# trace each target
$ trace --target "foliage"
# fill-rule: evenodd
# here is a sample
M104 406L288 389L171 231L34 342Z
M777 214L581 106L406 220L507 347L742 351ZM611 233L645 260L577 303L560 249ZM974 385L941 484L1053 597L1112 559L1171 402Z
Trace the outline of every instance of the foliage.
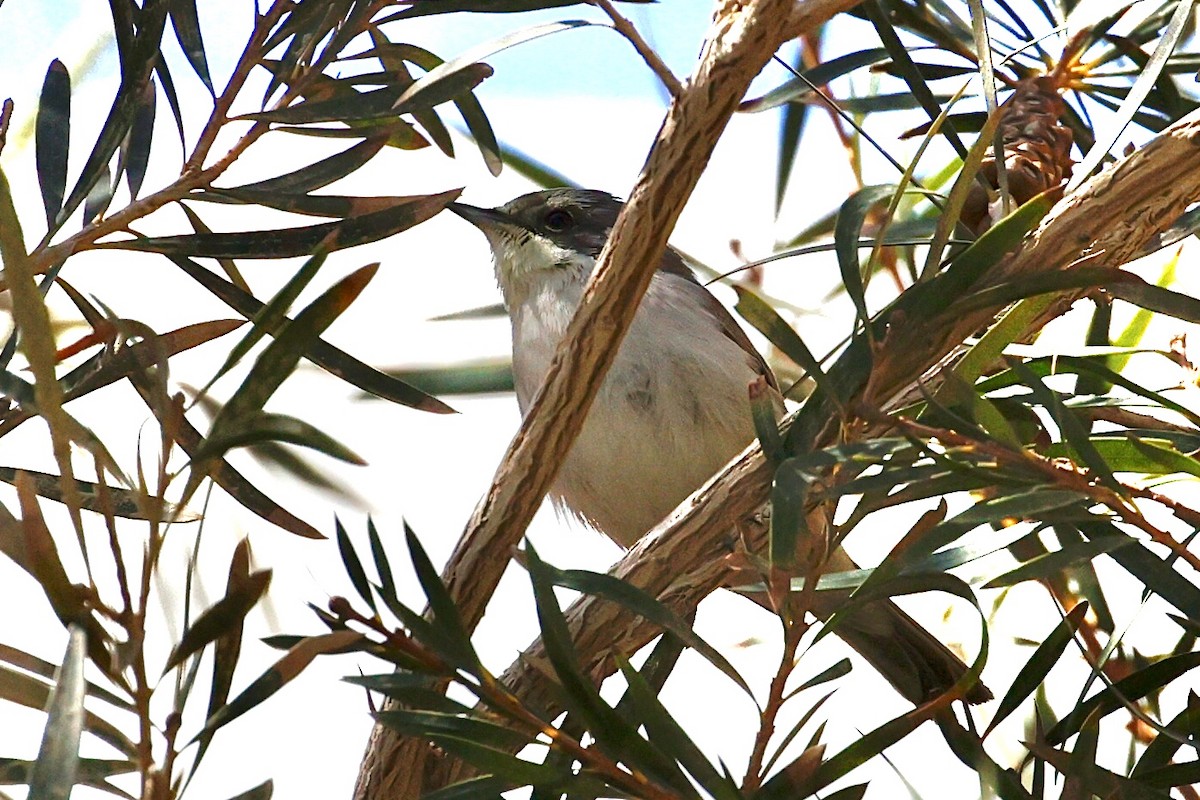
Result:
M245 446L302 480L321 481L278 444L299 445L354 464L362 459L312 422L265 409L302 358L363 392L427 413L452 411L430 392L504 391L512 385L505 365L473 363L395 375L371 367L322 337L373 280L378 263L350 271L294 313L298 299L333 253L401 233L440 213L459 193L357 197L320 191L367 168L385 148L455 150L444 114L452 104L491 172L507 164L539 183L563 182L571 164L547 166L502 147L474 90L494 73L484 58L539 37L595 23L568 19L526 27L449 61L401 38L411 17L560 8L554 0L277 1L258 11L227 85L217 91L194 0L111 0L120 81L93 145L73 159L71 129L80 114L69 68L56 58L47 67L36 112L36 165L46 232L27 248L31 217L0 171L0 248L14 329L0 353L0 438L36 416L45 422L53 473L4 467L21 513L0 509L0 551L34 578L70 635L61 665L0 643L0 700L46 711L46 733L37 760L0 759L3 782L28 785L30 797L66 797L77 783L124 796L165 799L184 793L220 730L270 698L322 654L354 652L384 666L351 680L382 700L374 717L386 729L436 745L444 774L426 797L492 797L525 786L537 797L861 797L868 789L852 772L932 720L952 754L978 775L981 797L1195 796L1197 701L1188 681L1197 664L1200 558L1190 546L1200 519L1186 492L1200 472L1200 416L1175 389L1196 381L1185 348L1154 349L1141 344L1151 316L1200 322L1200 301L1099 260L1014 281L994 272L1069 192L1105 163L1131 125L1140 142L1198 108L1179 78L1197 71L1192 1L1162 0L1075 26L1075 2L1034 0L1018 10L1003 0L868 0L847 14L876 37L867 47L833 56L820 32L801 39L787 82L741 105L743 114L781 109L777 209L806 150L813 108L830 115L859 188L738 277L739 313L769 341L799 409L781 431L760 400L755 417L774 475L768 542L733 554L739 580L778 613L783 654L769 687L752 686L670 603L611 575L552 567L529 545L521 557L534 591L544 659L535 663L546 703L523 695L485 666L450 590L411 529L405 545L427 605L424 615L405 603L380 533L368 522L369 560L338 522L335 540L357 599L336 598L315 614L328 633L268 639L285 654L238 693L233 691L247 617L269 591L272 569L253 569L249 539L234 548L221 598L194 610L195 557L185 579L186 607L167 653L147 648L165 540L207 523L190 505L212 484L273 526L315 540L325 536L240 473L225 456ZM848 661L801 681L809 648L869 600L928 591L950 595L975 611L981 647L956 685L829 754L823 708L832 691L857 679ZM157 254L237 314L160 333L85 296L67 281L80 255L99 249ZM760 721L743 774L701 749L658 694L689 648L742 691ZM842 346L821 357L792 326L790 302L761 292L761 266L828 251L851 312ZM948 312L1003 311L940 370L908 376L905 392L873 395L890 335L905 322ZM996 643L985 601L1002 610L1009 588L1036 581L1062 615L1039 630L1022 670L983 710L965 705ZM153 416L155 470L125 463L70 403L127 380ZM580 642L578 620L560 608L556 587L613 602L662 633L646 657L616 648L598 675ZM910 503L921 515L877 568L837 573L823 563L831 547ZM339 153L242 186L214 186L280 136L350 139ZM1086 336L1076 343L1023 341L1028 323L1061 298L1086 299L1094 311ZM245 328L190 401L169 387L175 356ZM213 232L203 218L214 204L264 208L326 220L282 228ZM165 148L154 122L164 100L186 149L176 181L146 188L147 163ZM877 115L901 109L928 119L908 132L921 142L906 165L871 131ZM1112 609L1135 600L1169 630L1152 653L1134 649ZM279 291L256 298L238 260L305 259ZM174 74L184 66L209 91L207 121L187 126ZM89 328L66 345L44 298L57 285ZM1083 682L1048 699L1049 676L1070 653L1088 665ZM1142 247L1147 254L1189 238L1200 218L1190 211ZM1000 753L1001 722L1022 713L1029 724L1016 761ZM144 218L178 209L189 228L151 237L138 232ZM868 183L863 153L877 149L897 170L890 182ZM821 592L848 598L820 627L807 613ZM115 578L104 578L87 531L106 532ZM1165 390L1128 369L1135 355L1170 373ZM659 71L639 36L609 3L595 2ZM243 381L222 404L208 394L215 381L237 369ZM116 750L117 758L79 758L84 732ZM1127 330L1111 330L1114 302L1141 308ZM610 703L597 681L618 670L625 695ZM162 54L168 22L183 49L186 65ZM1107 759L1100 737L1127 744L1127 763ZM214 410L205 433L184 416L194 406ZM1095 563L1112 563L1136 589L1120 588ZM248 97L252 74L269 75L263 97ZM47 521L47 504L65 506L69 523ZM879 274L898 288L879 304ZM200 686L200 664L211 654L211 682ZM93 478L76 477L77 462L90 461ZM270 797L269 781L241 796ZM798 721L782 728L785 705Z

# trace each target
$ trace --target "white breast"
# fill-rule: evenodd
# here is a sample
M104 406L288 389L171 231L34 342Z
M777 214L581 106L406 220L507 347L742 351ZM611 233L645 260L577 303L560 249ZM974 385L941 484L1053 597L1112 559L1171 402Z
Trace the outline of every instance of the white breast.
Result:
M706 290L679 276L656 273L581 432L561 470L553 490L557 501L624 546L630 546L676 507L688 495L752 440L754 436L747 387L757 377L749 356L720 330L716 322L696 310L705 307L698 294ZM581 287L563 274L561 284L549 277L509 307L513 325L516 390L522 413L526 413L578 303Z

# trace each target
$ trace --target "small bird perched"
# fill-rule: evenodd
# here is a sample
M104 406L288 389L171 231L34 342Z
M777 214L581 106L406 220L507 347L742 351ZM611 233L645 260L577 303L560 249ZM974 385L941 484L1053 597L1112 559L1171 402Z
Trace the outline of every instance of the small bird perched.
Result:
M584 424L552 487L552 500L628 549L756 437L748 400L748 385L761 377L767 380L782 412L782 399L770 368L726 309L697 281L676 251L667 248ZM453 202L448 208L483 231L493 251L497 278L511 322L515 390L522 415L527 412L580 301L593 268L623 204L608 193L593 190L553 189L524 195L493 210ZM838 632L909 700L917 704L949 688L967 669L962 661L890 601L872 603L844 621ZM817 613L828 617L844 597L821 591ZM829 572L857 568L840 548L828 561ZM967 696L971 703L990 699L991 693L979 683Z

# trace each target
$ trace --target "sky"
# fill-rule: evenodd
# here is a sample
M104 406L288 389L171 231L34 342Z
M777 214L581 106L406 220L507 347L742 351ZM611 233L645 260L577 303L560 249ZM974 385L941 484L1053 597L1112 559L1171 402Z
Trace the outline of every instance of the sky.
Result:
M313 457L351 487L359 502L323 494L257 471L304 518L331 534L336 513L363 548L368 512L389 541L394 563L403 564L402 520L410 523L437 564L446 559L520 420L512 397L447 398L460 414L439 417L365 399L312 368L301 368L273 401L270 409L310 419L366 458L370 466L354 469ZM529 42L488 60L497 71L477 93L501 139L588 186L627 195L666 109L656 82L623 39L604 28L584 28ZM377 367L417 365L506 355L507 321L431 322L432 317L498 302L486 242L461 220L446 214L390 240L334 255L300 305L351 269L378 259L383 267L369 290L329 332L330 340ZM320 660L297 681L219 735L188 796L220 800L273 777L278 797L335 797L349 794L370 724L362 694L339 679L358 670L384 671L379 663L342 657ZM778 221L773 209L777 115L770 113L735 117L672 239L676 245L718 269L737 266L729 242L736 238L749 258L766 255L804 221L834 208L851 184L840 145L819 119ZM27 132L44 69L55 55L85 79L75 90L72 169L76 171L102 120L116 80L113 56L102 49L90 71L86 66L108 24L103 3L9 1L0 6L0 30L19 31L0 52L0 82L15 99L14 132L0 161L14 186L29 239L39 235L41 213ZM319 630L304 604L351 592L332 542L303 542L262 523L217 493L209 507L198 594L209 601L219 595L229 554L241 536L250 536L257 565L276 569L268 603L253 613L235 693L277 657L251 637ZM105 253L73 258L66 275L79 287L159 330L229 315L218 303L199 297L161 257ZM457 136L455 160L430 150L386 153L335 188L346 194L419 194L463 186L466 202L492 206L532 188L510 170L493 179L470 143ZM705 749L739 769L747 758L754 708L708 666L690 658L663 697ZM730 595L716 595L703 605L697 628L764 692L779 655L776 620ZM551 19L600 18L593 9L571 8L536 14L431 17L395 25L390 34L448 57L522 27ZM767 289L815 312L797 320L807 342L819 352L849 331L845 305L820 306L836 271L829 259L799 259L768 274ZM30 580L0 564L0 603L22 611L0 617L0 641L58 660L66 638ZM708 24L709 4L658 4L626 11L680 77L690 71ZM478 636L485 662L501 670L536 634L527 580L513 568ZM905 709L883 682L860 665L853 692L841 691L828 703L830 751ZM603 570L621 554L616 546L543 510L528 533L542 556L558 566ZM903 774L926 797L961 797L977 791L972 774L952 760L937 736L926 732L902 743L893 755L897 765L917 763L936 752L939 769ZM223 85L250 20L250 3L231 0L201 3L201 21L217 85ZM232 170L222 186L272 176L332 152L329 144L274 133ZM81 402L77 411L118 432L118 458L135 459L146 412L131 392L116 388L103 398ZM41 715L1 705L0 756L34 757ZM164 556L176 571L159 589L167 609L164 628L180 610L179 583L193 534L182 526ZM0 462L48 468L31 461L45 435L31 426L0 441ZM168 54L187 104L190 144L205 113L198 86L170 42ZM169 130L152 158L148 188L168 182L179 163L178 146ZM178 358L173 379L200 383L222 354L202 349ZM288 278L297 264L249 264L245 273L261 297ZM218 231L259 224L240 209L213 208L204 217ZM974 618L959 608L938 633L973 647ZM138 227L145 234L184 231L181 215L162 212ZM845 648L828 639L807 669L813 674L844 655ZM935 599L914 604L933 623L945 605ZM875 797L902 786L885 766ZM783 76L772 69L751 91L772 88ZM403 585L412 604L421 604L413 580ZM216 386L224 397L238 384L231 376ZM884 123L885 130L908 127L902 120ZM85 754L106 755L90 741ZM900 517L890 537L908 528ZM1043 605L1047 631L1054 614ZM855 28L843 33L851 50ZM173 302L187 289L187 306Z

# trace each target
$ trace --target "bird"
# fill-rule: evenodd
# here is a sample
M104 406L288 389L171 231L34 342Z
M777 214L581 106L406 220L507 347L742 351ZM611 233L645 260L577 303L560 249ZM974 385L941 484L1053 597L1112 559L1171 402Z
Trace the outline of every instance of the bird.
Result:
M756 437L747 390L752 382L765 379L780 415L784 402L771 368L724 306L696 278L677 250L666 248L578 436L561 465L550 495L554 505L628 549ZM511 323L514 388L521 414L526 415L579 304L594 266L624 203L609 193L592 189L556 188L526 194L493 209L453 202L447 208L479 229L489 242L504 306ZM918 705L950 688L968 670L963 661L890 600L867 603L842 621L837 632L910 702ZM827 619L845 599L846 594L816 592L813 613ZM836 572L858 568L840 547L830 555L825 571ZM991 692L978 681L964 699L973 704L991 699Z

